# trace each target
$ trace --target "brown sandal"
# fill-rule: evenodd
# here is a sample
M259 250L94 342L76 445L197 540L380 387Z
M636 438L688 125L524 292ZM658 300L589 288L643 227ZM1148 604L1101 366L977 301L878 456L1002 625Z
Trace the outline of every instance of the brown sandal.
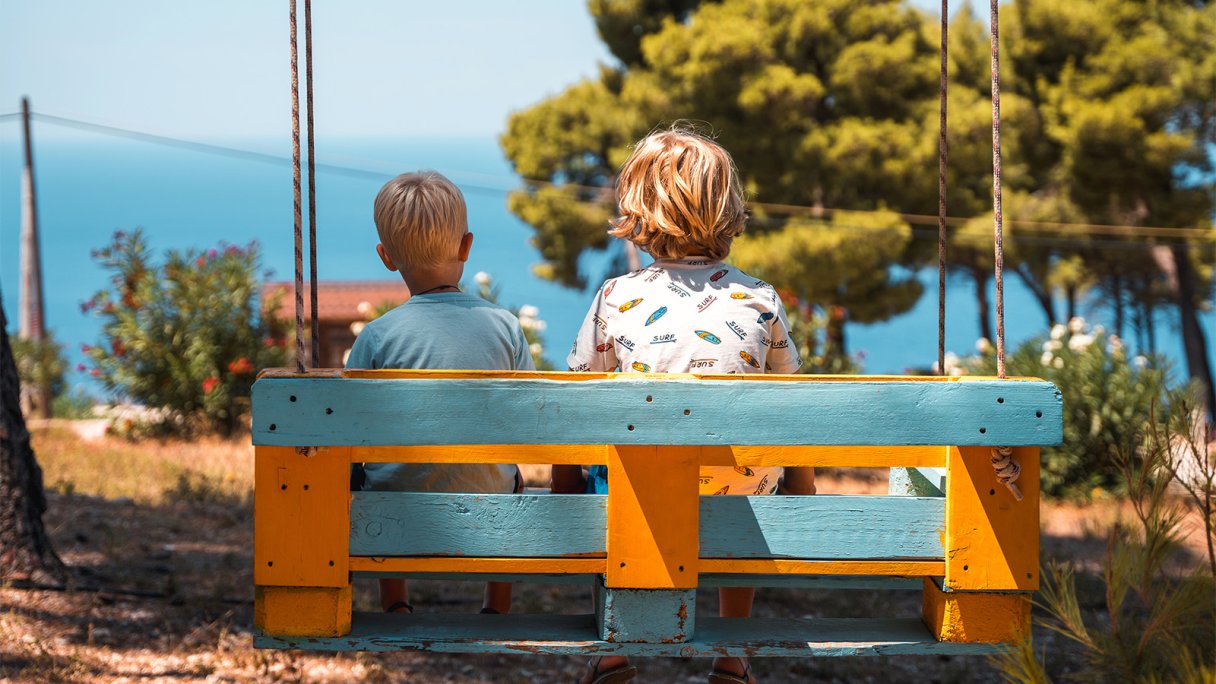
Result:
M599 671L598 666L602 659L602 655L589 659L585 674L579 680L580 684L588 677L587 684L621 684L633 680L637 674L636 668L628 663L606 671Z
M751 674L751 664L746 662L744 664L745 669L741 675L736 673L714 668L709 675L708 684L752 684L756 681Z

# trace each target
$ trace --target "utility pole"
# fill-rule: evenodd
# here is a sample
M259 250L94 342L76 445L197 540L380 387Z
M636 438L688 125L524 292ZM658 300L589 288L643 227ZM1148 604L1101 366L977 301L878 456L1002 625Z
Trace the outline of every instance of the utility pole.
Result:
M34 178L29 98L22 97L22 113L24 152L24 165L22 179L21 287L19 295L18 336L36 343L43 343L46 339L37 212L36 192ZM51 417L51 400L49 383L43 382L40 386L25 388L22 393L21 402L26 412L30 413L33 407L43 419Z

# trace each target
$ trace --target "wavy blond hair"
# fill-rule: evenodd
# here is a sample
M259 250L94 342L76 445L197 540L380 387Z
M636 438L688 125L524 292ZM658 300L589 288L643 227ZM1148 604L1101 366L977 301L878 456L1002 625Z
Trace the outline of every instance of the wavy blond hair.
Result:
M381 242L395 265L403 269L434 267L457 256L461 239L468 230L466 203L461 192L449 179L434 171L421 171L400 175L387 182L378 193L374 203L374 219Z
M611 221L610 234L631 241L658 259L700 256L721 260L729 254L732 239L743 232L747 218L742 189L732 158L721 145L695 132L674 128L650 134L639 142L622 168L617 183L619 217Z

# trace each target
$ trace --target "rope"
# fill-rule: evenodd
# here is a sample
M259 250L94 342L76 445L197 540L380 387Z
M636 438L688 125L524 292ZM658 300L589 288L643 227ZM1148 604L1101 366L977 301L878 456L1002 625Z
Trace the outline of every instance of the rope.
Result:
M1002 379L1006 377L1005 360L1005 341L1003 275L1003 239L1001 173L1000 122L999 34L999 19L998 0L990 0L992 108L993 151L993 191L995 292L997 376Z
M990 461L998 480L1011 491L1016 500L1023 501L1023 494L1015 483L1020 475L1021 469L1019 464L1013 458L1013 447L999 446L991 449Z
M292 119L294 221L295 291L296 369L302 374L305 370L304 360L305 356L303 316L303 270L302 225L301 170L300 127L298 76L296 0L289 0L290 18L290 32Z
M306 123L307 134L308 194L309 216L309 272L311 327L311 365L315 368L320 365L319 354L318 289L317 274L316 228L315 165L313 87L311 24L311 0L305 0L304 6L305 28Z
M945 326L946 304L946 254L947 132L948 19L948 0L941 1L939 108L939 164L938 249L938 365L939 375L945 375Z

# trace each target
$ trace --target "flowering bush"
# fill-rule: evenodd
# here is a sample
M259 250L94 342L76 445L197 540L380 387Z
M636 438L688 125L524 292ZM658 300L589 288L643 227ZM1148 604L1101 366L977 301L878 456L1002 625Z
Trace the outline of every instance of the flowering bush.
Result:
M258 369L285 363L285 350L274 341L284 339L282 322L263 317L259 310L258 251L256 243L243 247L224 245L204 252L168 250L162 262L154 261L140 230L130 233L116 232L110 245L94 252L94 259L112 273L110 287L99 291L81 309L101 317L103 342L82 348L94 365L91 371L107 388L127 399L159 410L156 427L169 431L216 431L227 435L238 427L249 407L248 395Z
M1136 450L1153 410L1163 404L1168 388L1168 373L1161 360L1140 355L1128 360L1125 345L1116 335L1106 333L1102 326L1089 326L1082 318L1073 318L1068 325L1055 325L1048 335L1025 342L1006 358L1007 376L1040 377L1052 382L1063 392L1064 412L1062 446L1045 448L1042 455L1042 491L1053 496L1089 496L1100 490L1122 491L1122 481L1116 456ZM947 374L996 375L995 350L981 340L979 357L969 359L947 358Z
M787 290L778 290L790 324L790 335L803 362L798 372L805 374L853 374L861 372L865 354L859 351L852 357L839 352L838 346L828 343L828 316L842 315L842 311L823 310L812 306Z
M56 342L52 334L48 332L42 341L35 341L28 338L13 336L9 338L23 392L32 391L44 384L49 388L52 402L66 391L65 374L69 365L63 353L62 345Z

